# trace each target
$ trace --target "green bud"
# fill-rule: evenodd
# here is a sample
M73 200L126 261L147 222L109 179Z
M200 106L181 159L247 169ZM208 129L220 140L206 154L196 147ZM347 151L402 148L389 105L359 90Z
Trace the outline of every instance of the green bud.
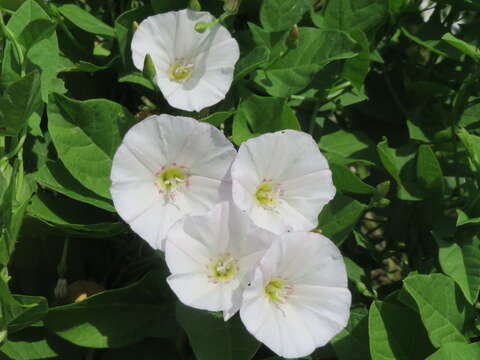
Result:
M143 73L145 77L153 81L155 77L156 73L155 67L151 56L149 55L151 54L147 54L144 60Z
M195 26L195 30L200 33L201 33L205 32L208 27L208 23L204 22L198 22Z
M135 33L139 26L138 22L134 21L132 23L132 33Z
M197 0L190 0L189 3L188 8L195 11L201 11L201 5L199 1Z
M0 346L6 338L8 334L8 331L6 327L2 326L0 329Z
M223 7L224 11L229 13L234 14L238 13L239 8L241 3L241 0L224 0L224 5Z
M293 49L297 47L298 45L299 33L299 29L297 25L295 23L291 29L288 37L286 41L286 44L288 48Z
M378 198L384 198L388 193L390 189L390 181L386 181L381 183L376 186L375 195L376 196L378 196Z

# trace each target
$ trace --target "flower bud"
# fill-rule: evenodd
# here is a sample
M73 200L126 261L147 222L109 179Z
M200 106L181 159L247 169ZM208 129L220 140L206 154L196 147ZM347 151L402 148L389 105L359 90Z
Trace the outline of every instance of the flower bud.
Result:
M57 300L61 300L66 298L68 294L68 284L66 279L64 278L59 278L55 287L54 292L55 297Z
M197 0L190 0L189 3L188 8L195 11L201 11L201 5L199 1Z
M195 30L200 33L206 32L205 31L208 27L208 23L204 22L198 22L195 26Z
M144 61L143 72L144 76L153 81L156 75L156 71L155 66L152 59L150 54L147 54L144 59Z
M286 41L286 44L288 48L293 49L297 47L298 45L299 33L299 29L297 25L295 23L291 29L288 37Z
M232 14L236 14L238 11L240 6L241 0L224 0L224 5L223 7L224 11Z
M133 21L132 24L132 33L135 33L139 26L138 22L137 21Z

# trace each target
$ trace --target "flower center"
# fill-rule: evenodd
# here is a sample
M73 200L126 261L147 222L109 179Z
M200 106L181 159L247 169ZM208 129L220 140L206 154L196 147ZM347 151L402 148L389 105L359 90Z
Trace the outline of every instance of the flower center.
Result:
M273 209L278 203L280 199L281 191L280 187L272 182L273 181L265 179L257 188L255 194L255 198L258 204L263 207L267 209Z
M168 72L169 75L172 80L178 82L184 82L189 79L191 75L194 68L194 64L186 62L186 61L182 59L179 59L175 61L175 62L170 68Z
M215 283L220 282L226 282L232 279L238 269L237 264L234 258L229 254L221 256L214 261L211 262L209 266L209 277L211 281Z
M166 202L173 200L176 195L176 191L180 189L181 187L188 186L188 179L189 175L186 170L184 166L177 166L175 162L169 166L164 166L157 175L157 179L156 184L160 192L165 194L165 198Z
M283 304L291 293L292 293L293 289L291 286L286 284L285 280L278 278L273 279L265 286L264 291L266 297L271 301L277 304Z

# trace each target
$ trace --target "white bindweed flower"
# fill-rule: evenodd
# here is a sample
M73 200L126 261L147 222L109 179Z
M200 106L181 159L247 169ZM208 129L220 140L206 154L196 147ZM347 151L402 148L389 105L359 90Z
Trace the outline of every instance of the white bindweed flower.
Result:
M226 196L224 180L236 153L232 145L220 131L209 124L199 122L191 118L161 115L148 117L131 128L125 136L113 159L111 174L112 185L110 189L115 207L120 216L143 238L154 248L163 250L165 236L170 227L187 213L196 215L205 213Z
M140 70L143 70L145 55L150 54L155 66L156 74L155 79L158 86L171 107L189 111L199 111L206 107L214 105L224 98L230 87L233 79L234 67L239 57L239 45L226 28L219 24L215 25L200 33L195 30L195 25L200 22L208 23L215 19L207 12L187 10L163 13L149 17L141 22L133 37L131 46L134 65Z
M280 356L288 358L305 357L319 347L323 346L345 327L348 321L351 302L351 295L347 287L347 277L345 264L337 247L327 238L317 233L295 232L281 235L279 240L273 243L262 259L254 274L254 278L249 287L244 291L240 314L242 321L249 332Z
M302 132L291 130L278 131L280 132L266 134L246 141L241 145L237 156L232 166L233 199L237 206L248 214L255 224L277 234L281 234L287 231L308 231L314 229L318 224L318 216L322 208L335 196L335 189L327 161L319 151L318 146L310 135Z
M229 202L224 202L217 205L205 216L186 217L174 225L167 235L166 248L166 261L172 275L167 278L167 282L175 293L184 304L197 308L212 311L223 311L225 320L229 319L239 309L242 291L250 279L254 269L276 236L253 225L247 216Z

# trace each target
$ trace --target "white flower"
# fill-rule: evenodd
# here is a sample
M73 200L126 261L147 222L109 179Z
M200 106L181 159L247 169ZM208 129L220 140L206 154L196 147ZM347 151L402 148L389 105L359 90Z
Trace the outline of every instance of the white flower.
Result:
M275 235L253 225L247 216L245 215L231 203L223 202L214 207L208 215L204 216L186 217L173 226L167 235L166 248L166 261L172 275L167 278L167 282L175 293L184 304L197 308L212 311L223 311L225 320L234 315L240 305L242 291L250 279L254 269L265 252L274 239Z
M351 301L351 295L347 287L346 269L340 252L330 240L320 234L303 232L281 234L280 239L273 243L262 259L256 270L251 284L244 292L240 313L241 319L249 332L280 356L290 358L307 356L317 348L325 345L333 337L345 327L348 321Z
M243 143L232 166L233 200L240 209L246 211L255 224L273 232L279 234L289 231L308 231L314 229L318 224L318 216L322 208L335 196L335 190L327 161L319 151L318 146L310 135L302 132L290 130L278 131L280 132L266 134L249 140Z
M199 111L206 107L214 105L224 98L230 87L233 79L234 67L239 57L239 45L226 28L218 24L201 33L197 32L194 28L198 22L209 22L215 19L207 12L200 12L189 10L180 11L169 12L149 17L141 22L133 37L131 45L134 64L139 70L143 70L144 59L147 54L151 55L156 71L156 83L170 105L176 108L189 111Z
M163 240L169 228L178 220L188 214L204 214L223 198L224 180L237 151L218 129L206 123L199 122L191 118L162 115L148 117L131 128L125 136L113 159L111 175L112 185L110 189L115 207L120 216L143 238L154 248L164 249Z

